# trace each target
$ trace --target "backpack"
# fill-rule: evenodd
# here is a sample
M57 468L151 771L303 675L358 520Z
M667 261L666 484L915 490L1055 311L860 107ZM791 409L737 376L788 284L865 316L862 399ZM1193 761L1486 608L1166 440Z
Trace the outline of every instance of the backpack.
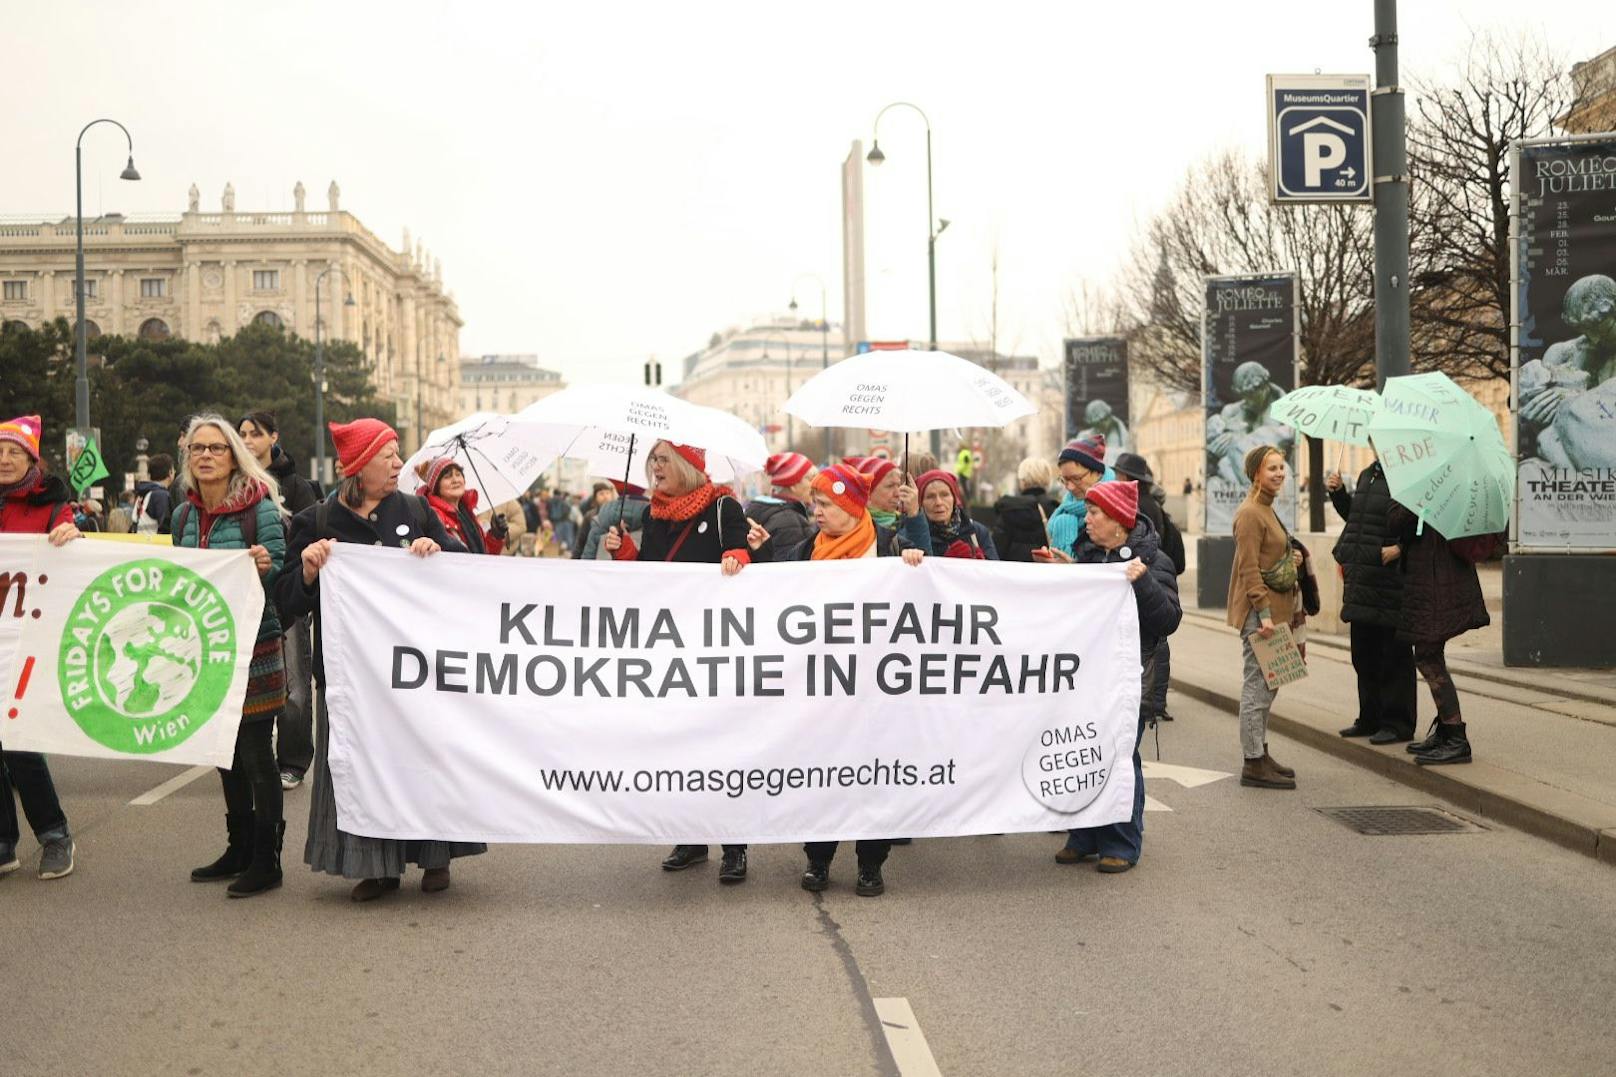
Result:
M160 525L159 521L148 515L146 511L151 495L149 490L136 499L133 510L133 518L128 533L149 534L158 534Z
M1472 565L1477 565L1492 559L1505 544L1507 540L1504 533L1495 533L1448 540L1449 549L1461 559Z

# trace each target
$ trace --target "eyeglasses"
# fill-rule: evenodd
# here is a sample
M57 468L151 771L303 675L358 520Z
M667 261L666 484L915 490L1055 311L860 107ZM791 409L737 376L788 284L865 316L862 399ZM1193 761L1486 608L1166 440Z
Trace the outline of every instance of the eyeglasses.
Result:
M649 457L649 464L660 466L665 466L672 463L673 457L669 455L661 454L654 454Z
M226 443L212 444L191 443L187 447L188 453L193 456L205 455L222 456L228 455L231 451L231 447Z

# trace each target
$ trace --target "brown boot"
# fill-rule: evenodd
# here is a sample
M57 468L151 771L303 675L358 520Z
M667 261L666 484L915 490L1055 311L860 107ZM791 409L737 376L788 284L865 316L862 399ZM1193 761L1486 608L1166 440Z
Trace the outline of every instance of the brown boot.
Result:
M1294 769L1280 764L1269 755L1267 742L1264 743L1264 758L1273 771L1287 778L1295 778L1295 773Z
M1296 789L1295 779L1285 776L1272 768L1271 760L1264 756L1253 759L1246 759L1241 773L1240 784L1247 787L1282 789Z

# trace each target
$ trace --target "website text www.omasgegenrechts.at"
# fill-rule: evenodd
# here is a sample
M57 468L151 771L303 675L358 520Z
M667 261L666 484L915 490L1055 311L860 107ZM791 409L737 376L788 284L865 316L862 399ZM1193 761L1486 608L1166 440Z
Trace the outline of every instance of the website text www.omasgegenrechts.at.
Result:
M774 798L798 790L892 787L949 786L956 784L954 759L928 765L878 759L868 763L821 766L753 768L666 768L633 770L542 768L538 772L545 791L644 794L656 793L722 795L733 798L760 793Z

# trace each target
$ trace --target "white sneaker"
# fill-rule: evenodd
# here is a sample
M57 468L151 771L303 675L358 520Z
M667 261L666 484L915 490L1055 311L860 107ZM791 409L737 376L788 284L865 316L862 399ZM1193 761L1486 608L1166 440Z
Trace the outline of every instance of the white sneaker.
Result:
M302 776L289 771L282 771L280 777L283 790L289 791L298 787L304 780Z
M14 847L8 847L0 846L0 876L16 871L20 868L20 862L15 853Z

